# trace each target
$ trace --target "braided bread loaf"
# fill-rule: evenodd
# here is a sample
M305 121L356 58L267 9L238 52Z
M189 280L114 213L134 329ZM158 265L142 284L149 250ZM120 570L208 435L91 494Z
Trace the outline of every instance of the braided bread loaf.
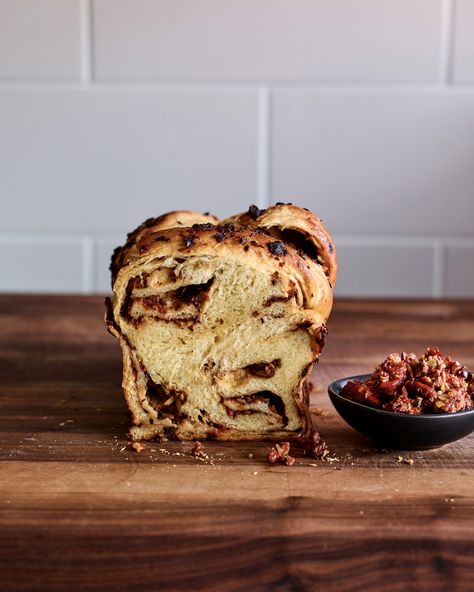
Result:
M249 211L218 223L216 217L189 212L174 212L147 221L130 234L125 245L115 250L111 265L114 299L107 299L106 321L110 332L119 339L123 357L123 388L133 422L130 432L134 440L158 438L240 440L287 440L310 434L307 380L324 344L337 268L335 252L330 236L319 219L308 211L289 204L278 204L262 211L251 205Z

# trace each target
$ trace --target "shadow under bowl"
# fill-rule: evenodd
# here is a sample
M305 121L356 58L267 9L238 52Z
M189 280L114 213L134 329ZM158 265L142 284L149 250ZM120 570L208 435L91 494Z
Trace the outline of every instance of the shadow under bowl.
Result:
M381 410L370 407L350 400L339 394L347 382L354 380L364 381L368 379L370 375L358 375L334 381L328 387L328 392L332 403L339 414L352 428L386 448L391 448L403 450L420 450L436 448L463 438L474 431L474 409L452 413L412 415Z

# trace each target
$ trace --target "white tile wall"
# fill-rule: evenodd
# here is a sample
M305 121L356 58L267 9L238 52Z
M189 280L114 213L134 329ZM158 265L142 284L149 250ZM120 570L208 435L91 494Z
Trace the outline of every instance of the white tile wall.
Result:
M179 205L183 209L195 207L225 215L231 213L232 207L245 208L256 196L257 102L254 93L226 91L210 93L206 91L187 92L124 90L0 90L0 194L8 196L9 206L0 218L0 230L28 230L96 232L128 230L150 216ZM206 197L197 203L196 196Z
M458 296L467 297L472 297L474 294L474 241L466 241L465 244L451 244L447 246L445 254L445 266L446 272L444 280L444 293L448 296L454 297Z
M96 0L94 28L96 56L95 71L99 79L230 80L405 80L436 80L438 73L438 52L440 41L441 0L297 0L172 0Z
M430 243L422 244L418 241L388 241L379 237L375 238L359 237L350 239L336 236L337 251L339 267L339 272L335 295L377 297L403 297L407 295L407 286L410 297L428 297L433 295L435 272L435 251Z
M453 77L456 82L474 82L474 4L473 0L455 0L454 9L454 22L453 24L455 33L454 38L453 73Z
M8 79L78 79L80 74L80 0L0 0L0 77Z
M50 238L22 236L1 236L0 241L0 249L1 289L6 292L72 293L82 291L85 285L84 270L84 246L82 240L65 237L57 238Z
M473 232L474 205L474 89L461 92L392 91L276 91L273 100L273 157L272 196L275 201L286 201L290 197L317 211L335 233L387 234L469 234Z
M94 288L95 290L103 293L111 291L111 277L109 267L112 254L116 246L124 244L126 237L125 235L116 235L101 238L96 241L95 254L94 279Z
M335 236L341 263L336 293L341 296L474 297L474 0L226 0L0 0L0 291L108 291L110 251L143 219L170 209L189 208L226 215L256 202L262 207L276 200L290 200L318 211ZM21 265L11 263L13 249Z

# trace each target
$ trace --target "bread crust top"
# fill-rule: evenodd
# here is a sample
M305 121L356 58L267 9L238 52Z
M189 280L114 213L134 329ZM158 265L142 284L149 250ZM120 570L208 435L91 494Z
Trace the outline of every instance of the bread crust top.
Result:
M111 260L112 284L118 271L128 261L128 255L134 253L138 244L147 237L159 231L174 228L184 228L200 225L226 226L229 224L254 230L260 229L270 236L277 238L322 266L324 272L333 289L336 283L338 268L336 250L332 237L320 218L305 208L301 208L290 203L278 203L268 208L262 210L255 206L250 206L247 211L227 218L221 222L214 216L208 213L203 214L188 210L173 211L154 218L149 218L127 235L127 242L122 246L115 249Z
M254 230L232 224L216 225L210 223L198 224L184 228L170 228L149 232L136 243L127 248L122 265L116 276L114 290L116 294L125 293L125 286L129 279L143 270L157 258L201 256L206 255L239 261L258 269L264 269L270 273L282 272L294 277L304 297L303 308L313 310L316 316L315 322L319 327L322 318L328 318L332 305L332 290L321 266L303 253L267 234L261 229ZM117 313L120 309L120 302L116 302Z
M279 202L267 209L261 210L255 206L250 206L248 211L228 218L222 222L239 224L251 228L260 228L290 244L302 251L322 265L332 287L336 285L337 273L337 257L334 242L329 232L323 223L322 219L305 208L301 208L290 203L283 203Z
M207 213L203 214L188 210L170 211L169 212L154 218L149 218L132 231L127 236L127 242L122 246L117 247L113 252L110 265L110 269L112 276L112 287L119 269L127 262L128 253L134 253L136 245L150 235L160 230L172 228L184 228L192 226L194 224L218 224L218 218Z

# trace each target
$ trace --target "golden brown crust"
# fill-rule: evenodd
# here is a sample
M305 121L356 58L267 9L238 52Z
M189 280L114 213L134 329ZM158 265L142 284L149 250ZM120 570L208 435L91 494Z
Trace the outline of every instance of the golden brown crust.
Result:
M160 231L148 233L123 254L122 270L130 265L132 269L127 269L124 274L125 279L139 272L140 267L150 261L156 256L198 256L210 253L228 258L240 259L255 267L267 269L270 273L287 270L298 278L305 300L303 305L326 319L329 315L333 299L331 286L323 280L324 272L320 264L298 252L295 248L285 244L281 250L277 249L281 243L258 228L254 230L231 224L211 226L206 223L184 228L170 228ZM114 305L115 313L118 314L121 302L119 298ZM120 282L120 269L115 281Z
M286 204L280 202L264 210L260 210L255 206L251 206L248 211L228 218L224 222L237 224L252 228L259 228L293 246L304 253L310 258L322 265L332 287L335 286L337 275L337 262L336 249L331 236L320 218L305 208L301 208L290 203Z
M134 230L127 235L127 242L122 246L117 247L113 252L110 267L112 275L112 285L115 280L116 274L127 258L129 252L134 253L136 249L137 244L151 234L161 230L172 228L183 228L191 226L194 224L218 224L218 218L207 213L203 214L187 210L172 211L154 218L147 219Z

